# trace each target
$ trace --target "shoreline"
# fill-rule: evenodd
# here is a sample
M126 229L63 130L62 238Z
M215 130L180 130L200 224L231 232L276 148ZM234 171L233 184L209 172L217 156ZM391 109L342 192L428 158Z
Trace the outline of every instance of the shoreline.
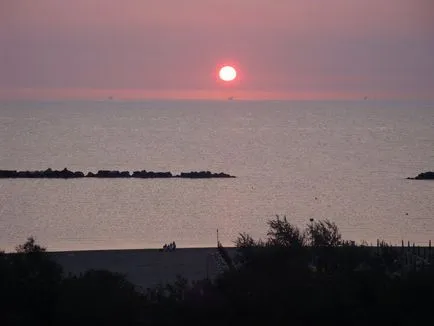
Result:
M108 248L106 249L84 249L62 250L46 250L46 253L51 254L57 254L80 253L84 252L91 253L117 252L149 252L153 251L164 252L162 248L123 248L119 249L113 248ZM178 247L173 251L182 250L203 250L216 249L216 247ZM234 249L237 247L224 247L227 249Z

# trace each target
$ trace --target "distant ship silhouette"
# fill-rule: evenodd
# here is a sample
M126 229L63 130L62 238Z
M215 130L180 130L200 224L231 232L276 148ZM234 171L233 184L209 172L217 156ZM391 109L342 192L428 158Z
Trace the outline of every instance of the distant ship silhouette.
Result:
M228 100L234 100L235 99L234 96L230 96L229 98L228 96Z

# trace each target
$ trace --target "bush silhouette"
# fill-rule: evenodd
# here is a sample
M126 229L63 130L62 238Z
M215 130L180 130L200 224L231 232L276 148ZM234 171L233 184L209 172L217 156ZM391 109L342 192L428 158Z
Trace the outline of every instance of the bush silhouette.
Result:
M327 322L338 324L356 324L377 323L382 320L400 324L429 317L433 320L432 314L428 314L428 300L421 299L434 294L434 272L429 268L411 273L407 276L397 273L400 269L399 260L399 251L384 244L378 250L364 246L358 246L353 242L343 240L337 225L328 220L318 221L311 220L303 232L285 218L276 217L268 222L267 240L256 240L246 233L241 234L235 242L238 251L237 260L241 265L236 272L227 272L215 284L225 296L226 300L241 309L254 311L254 317L246 322L260 321L271 323L279 323L283 321L298 324L317 324ZM416 306L427 308L425 314L415 315ZM412 305L406 305L409 301L410 292ZM238 316L235 311L232 316Z
M63 280L59 300L57 316L62 325L76 325L85 321L90 324L118 325L125 324L130 324L142 319L140 309L144 302L144 297L136 291L134 285L127 281L123 275L102 270L90 270L81 275L69 277Z
M434 271L431 265L405 270L401 251L382 242L378 249L343 240L337 226L329 220L317 221L311 220L303 230L290 223L287 218L277 216L268 222L267 238L256 240L244 232L235 241L237 248L237 258L234 265L215 280L205 280L192 283L180 276L173 284L161 285L142 293L122 275L108 271L90 270L80 275L66 277L58 264L50 260L44 249L31 237L12 254L0 253L1 325L166 325L192 324L223 325L258 323L269 324L314 325L323 324L344 325L391 324L401 325L432 324L434 320L431 300L434 293Z
M61 266L50 260L44 252L44 249L35 244L35 240L29 237L26 242L17 248L17 253L1 255L1 275L2 281L0 291L4 300L1 305L4 312L2 313L7 323L18 324L30 323L38 325L53 321L55 308L62 276L62 270Z

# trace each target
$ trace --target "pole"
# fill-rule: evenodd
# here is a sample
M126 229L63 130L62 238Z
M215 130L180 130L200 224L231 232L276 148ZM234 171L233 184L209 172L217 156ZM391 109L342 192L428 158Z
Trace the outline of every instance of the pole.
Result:
M210 254L208 254L206 258L206 279L209 280L209 260Z

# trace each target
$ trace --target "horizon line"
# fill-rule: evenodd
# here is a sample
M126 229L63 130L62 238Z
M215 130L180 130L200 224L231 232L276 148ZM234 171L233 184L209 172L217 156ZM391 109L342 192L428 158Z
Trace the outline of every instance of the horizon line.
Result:
M325 101L329 100L333 101L348 100L426 100L430 101L434 100L433 94L414 94L379 92L331 92L297 91L299 92L234 89L186 90L155 90L133 89L107 89L85 88L27 88L5 89L0 89L0 100L104 100L111 101L158 100L207 100L228 101L232 100L237 101L260 101L264 100L279 101Z

